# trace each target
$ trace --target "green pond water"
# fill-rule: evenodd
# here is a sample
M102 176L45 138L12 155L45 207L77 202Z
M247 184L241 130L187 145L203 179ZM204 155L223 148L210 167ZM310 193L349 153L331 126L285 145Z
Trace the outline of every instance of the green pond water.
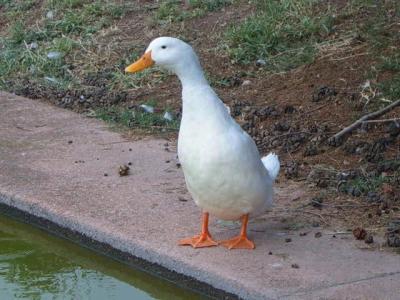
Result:
M202 296L176 286L171 283L143 272L129 268L123 264L79 246L73 243L48 234L41 230L0 215L0 300L15 299L91 299L95 300L110 299L207 299Z

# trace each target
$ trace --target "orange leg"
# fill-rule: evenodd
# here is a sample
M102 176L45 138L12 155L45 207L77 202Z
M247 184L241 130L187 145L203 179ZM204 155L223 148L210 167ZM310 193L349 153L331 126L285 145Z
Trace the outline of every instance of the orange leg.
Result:
M248 218L248 214L242 216L242 225L240 235L231 239L222 241L221 240L220 244L229 249L254 249L255 247L254 243L247 238L247 230Z
M179 241L179 245L189 245L195 248L207 247L216 246L219 244L213 240L208 230L208 227L209 213L205 212L204 214L203 212L203 219L202 230L200 234L190 238L183 239Z

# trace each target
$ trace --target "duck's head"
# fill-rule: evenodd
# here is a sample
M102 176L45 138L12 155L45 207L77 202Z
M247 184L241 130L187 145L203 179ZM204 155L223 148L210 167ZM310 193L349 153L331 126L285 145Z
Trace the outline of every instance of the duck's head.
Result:
M149 45L142 57L132 64L125 68L125 72L132 73L141 71L154 65L157 65L180 76L187 72L188 69L201 69L197 56L191 46L179 39L170 37L160 37L153 40Z

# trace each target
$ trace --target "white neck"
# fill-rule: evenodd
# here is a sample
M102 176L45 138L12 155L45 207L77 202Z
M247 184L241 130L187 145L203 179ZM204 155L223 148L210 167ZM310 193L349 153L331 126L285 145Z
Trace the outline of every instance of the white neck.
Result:
M174 71L180 80L182 85L184 89L189 87L209 85L205 77L202 68L196 56L194 59L184 60L178 65Z

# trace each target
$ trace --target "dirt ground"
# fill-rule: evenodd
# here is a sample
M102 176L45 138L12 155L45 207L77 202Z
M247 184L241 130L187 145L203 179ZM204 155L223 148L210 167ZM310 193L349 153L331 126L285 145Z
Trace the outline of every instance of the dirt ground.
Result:
M371 77L371 67L377 63L377 52L370 51L368 43L359 35L345 34L354 22L367 22L371 12L361 11L350 17L339 17L335 28L313 62L290 71L277 73L267 71L255 63L246 65L234 63L221 45L224 32L228 27L243 20L254 12L255 7L246 1L240 1L202 16L162 25L155 23L152 17L154 1L134 1L138 8L126 14L114 24L113 29L106 30L97 36L97 71L84 77L86 88L64 91L37 85L27 80L23 89L13 90L18 94L45 101L85 114L94 107L113 105L128 107L140 104L152 97L172 108L176 114L180 114L180 84L173 75L154 85L143 85L134 89L119 91L108 91L104 87L107 76L106 71L110 64L127 55L133 48L140 53L153 38L164 35L182 37L195 48L203 66L217 92L226 104L230 106L233 116L255 140L262 154L276 151L282 162L282 170L278 180L282 184L297 184L308 191L307 196L293 201L287 208L299 212L307 208L307 213L302 213L300 223L315 223L343 230L352 230L359 227L374 235L385 235L388 224L400 217L400 179L399 174L400 160L400 122L372 123L364 125L343 140L340 145L333 146L329 144L329 138L371 110L365 106L368 97L372 99L378 91L373 85L393 76L392 72L381 72ZM111 57L101 58L108 44L119 46ZM400 106L381 117L387 119L400 117ZM345 7L346 1L332 1L328 2L339 11ZM33 10L32 23L35 13L41 14L40 0ZM80 103L80 95L93 99L90 103ZM3 33L8 24L0 23ZM398 30L398 23L393 25L393 30ZM177 136L168 136L171 140Z

